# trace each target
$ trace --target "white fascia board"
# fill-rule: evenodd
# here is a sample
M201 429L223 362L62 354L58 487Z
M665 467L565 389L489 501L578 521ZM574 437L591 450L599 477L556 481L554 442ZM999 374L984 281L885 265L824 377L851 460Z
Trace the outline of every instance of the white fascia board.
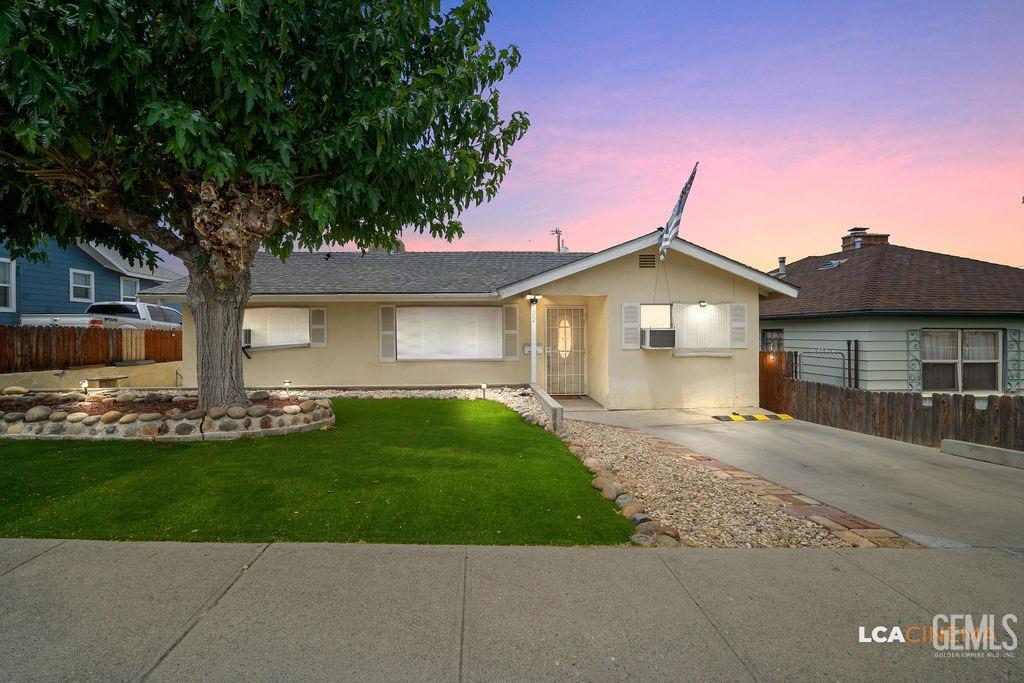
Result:
M102 266L108 269L116 271L126 276L135 278L151 280L157 282L170 282L185 276L176 274L178 277L167 277L152 271L131 268L124 264L116 262L108 258L101 252L88 242L82 241L77 242L79 247Z
M672 250L685 254L703 262L753 282L759 286L763 291L780 294L794 298L798 296L799 288L746 265L723 256L680 238L675 238L670 246Z
M646 248L657 245L660 241L661 231L655 231L570 263L506 286L498 289L498 298L503 299L529 291L533 288L561 279ZM677 237L672 242L671 249L755 283L765 292L779 294L795 298L799 290L793 286L755 269Z
M658 244L661 232L653 232L593 254L570 263L505 286L498 289L497 294L499 299L504 299L528 291L533 288L586 270L645 248Z
M249 297L250 302L272 303L321 302L381 302L392 303L396 302L443 301L479 301L490 302L495 300L497 293L491 292L483 293L439 293L417 294L387 293L359 294L256 294ZM148 293L144 291L140 295L141 299L147 301L160 300L174 302L186 302L186 294L170 294Z

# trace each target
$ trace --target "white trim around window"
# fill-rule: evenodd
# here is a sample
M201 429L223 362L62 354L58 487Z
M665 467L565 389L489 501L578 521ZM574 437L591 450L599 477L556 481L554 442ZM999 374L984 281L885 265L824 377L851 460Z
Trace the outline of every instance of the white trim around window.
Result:
M140 282L138 278L126 277L122 276L120 279L119 293L121 301L130 301L137 302L140 285ZM131 294L126 295L125 290L125 283L133 283L134 287Z
M92 303L95 301L95 276L93 271L89 271L76 269L69 269L69 299L71 302ZM75 275L87 276L88 284L75 283ZM87 289L88 296L75 296L75 289Z
M0 268L3 271L3 275L0 279L0 312L15 312L17 308L16 303L16 261L5 257L0 257Z

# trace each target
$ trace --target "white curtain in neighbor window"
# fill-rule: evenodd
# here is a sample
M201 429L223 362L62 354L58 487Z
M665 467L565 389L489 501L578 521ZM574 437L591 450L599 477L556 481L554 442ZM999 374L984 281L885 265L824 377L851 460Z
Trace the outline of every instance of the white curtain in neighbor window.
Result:
M963 361L995 361L999 357L997 346L998 334L994 331L964 331L963 336Z
M958 334L956 330L947 331L923 331L923 339L922 356L923 360L957 360L958 356L957 352Z
M675 304L678 348L689 351L731 352L731 329L730 304L709 304L702 306L697 303Z
M310 344L310 313L308 308L253 308L245 310L243 328L252 330L252 348Z
M398 307L396 312L397 334L397 360L501 360L503 356L503 308L499 306L459 307Z

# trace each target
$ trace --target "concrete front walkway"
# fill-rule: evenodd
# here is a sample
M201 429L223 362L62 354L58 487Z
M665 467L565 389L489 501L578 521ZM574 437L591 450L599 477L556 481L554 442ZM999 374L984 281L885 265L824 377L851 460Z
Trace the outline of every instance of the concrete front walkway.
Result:
M291 544L120 543L80 541L0 540L0 676L4 680L431 680L666 680L699 679L760 680L827 678L857 680L930 679L1010 680L1024 676L1024 658L953 659L936 657L930 645L859 643L857 629L930 624L936 613L1024 614L1024 560L1001 550L683 550Z
M930 448L800 421L736 422L701 421L699 413L684 411L566 411L565 419L579 419L635 428L738 467L890 529L929 547L1004 547L1024 552L1024 470L951 456Z

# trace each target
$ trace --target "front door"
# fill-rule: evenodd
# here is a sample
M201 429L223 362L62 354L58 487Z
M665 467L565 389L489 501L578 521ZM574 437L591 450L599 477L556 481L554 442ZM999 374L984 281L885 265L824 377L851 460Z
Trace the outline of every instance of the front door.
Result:
M553 306L546 308L546 328L545 347L547 392L552 395L586 395L586 369L585 346L586 308L579 306Z

